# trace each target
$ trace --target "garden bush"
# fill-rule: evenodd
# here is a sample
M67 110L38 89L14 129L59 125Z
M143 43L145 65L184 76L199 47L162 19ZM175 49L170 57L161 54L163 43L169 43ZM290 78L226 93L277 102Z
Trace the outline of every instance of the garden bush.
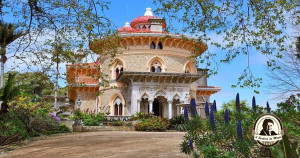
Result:
M69 132L69 130L63 126L59 124L60 123L49 115L51 108L50 104L43 102L32 102L31 97L27 96L18 96L15 100L10 102L9 107L8 113L4 114L0 116L0 145L5 145L15 141L21 140L29 137L38 136L44 134L60 133Z
M150 118L145 118L140 120L140 122L139 122L134 125L135 129L135 130L140 131L165 131L169 128L170 124L170 122L166 119L161 118L161 117L154 116Z
M82 119L84 125L87 126L99 126L100 122L104 120L105 118L104 113L93 114L91 113L85 113Z
M170 129L176 130L179 131L186 131L186 124L184 118L184 116L183 115L180 115L176 116L171 119L170 120Z
M132 121L145 119L150 118L152 118L153 115L151 113L147 114L143 112L137 112L136 114L130 117L131 122Z

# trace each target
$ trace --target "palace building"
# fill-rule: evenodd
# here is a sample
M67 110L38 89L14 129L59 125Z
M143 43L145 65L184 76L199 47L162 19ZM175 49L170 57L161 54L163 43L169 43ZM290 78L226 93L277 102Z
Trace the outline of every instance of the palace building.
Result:
M196 67L196 58L188 58L191 56L199 56L208 49L206 45L190 38L166 32L164 29L166 25L165 21L161 18L153 15L151 8L147 8L144 16L137 17L130 23L126 21L125 26L118 29L120 40L118 49L119 53L112 59L107 56L100 56L98 61L93 63L84 63L67 65L68 87L68 96L76 108L78 108L77 102L80 98L81 104L80 109L98 112L103 112L110 116L130 116L140 112L148 113L152 112L156 115L166 118L170 118L182 113L182 105L189 104L190 98L195 98L199 112L203 116L204 112L203 108L206 101L209 101L211 95L221 90L219 87L207 86L206 69L201 69ZM98 75L100 71L104 75L109 82L109 85L116 88L107 88L100 85L101 80L94 79L91 74ZM97 43L89 47L96 53L100 54ZM101 95L97 95L102 89L107 89ZM101 39L97 42L104 42Z

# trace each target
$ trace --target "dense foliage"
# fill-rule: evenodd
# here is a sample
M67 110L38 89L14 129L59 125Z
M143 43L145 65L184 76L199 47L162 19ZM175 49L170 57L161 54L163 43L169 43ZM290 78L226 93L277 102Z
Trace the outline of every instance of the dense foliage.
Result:
M299 110L294 109L292 113L280 112L280 110L270 112L276 114L282 121L285 128L287 124L292 124L288 128L288 133L284 136L285 140L278 145L270 149L258 146L254 140L252 134L252 127L257 117L263 113L267 113L269 109L260 107L255 104L255 97L254 99L252 109L248 107L241 107L239 96L235 101L231 101L222 106L229 109L213 110L213 106L210 106L209 114L205 115L209 118L205 119L197 115L188 120L187 127L187 132L181 145L181 151L194 157L269 157L272 155L286 155L286 148L288 147L292 148L298 144L299 140L299 123ZM294 119L294 121L286 119L284 118L287 117ZM299 152L298 149L293 149L294 153ZM274 153L279 152L281 153Z
M73 115L69 117L71 119L75 121L77 121L82 120L83 124L83 125L88 126L99 126L101 122L101 121L105 120L105 116L104 113L97 113L99 114L93 113L85 113L80 110L81 109L76 109L73 113Z
M170 120L170 129L180 131L186 131L186 123L184 119L184 116L183 115L179 115L177 116L176 116L171 119Z
M166 131L168 128L170 124L168 120L160 117L154 116L150 118L141 119L139 123L134 124L135 130L140 131Z
M59 122L49 115L51 111L51 107L48 103L42 102L33 102L31 98L26 96L19 96L13 101L9 102L9 108L8 113L4 114L0 116L0 145L8 144L14 141L21 140L25 138L42 135L43 134L51 134L69 132L69 129L64 125L60 125Z
M5 86L1 89L0 98L2 102L2 112L0 116L0 145L8 144L11 142L34 136L38 136L42 134L51 134L58 133L69 132L69 129L64 125L59 125L59 119L55 114L51 114L52 110L51 105L36 96L31 94L24 91L18 86L16 86L14 80L15 74L9 74Z
M230 63L237 57L242 54L249 55L255 52L264 55L268 55L267 67L278 68L277 62L288 49L295 45L289 41L300 34L294 34L290 34L288 30L296 29L300 22L299 15L300 2L297 0L249 0L241 1L219 0L212 1L202 0L186 0L182 1L174 0L153 0L158 6L156 13L160 14L177 24L175 29L170 24L168 29L174 30L180 33L188 33L197 38L197 40L210 46L215 46L222 49L223 53L218 53L207 51L199 57L199 64L205 64L210 70L211 74L216 74L218 69L219 63ZM244 65L244 70L233 87L239 86L242 87L260 87L263 79L255 77L251 70L250 63Z
M101 122L102 121L105 119L104 114L104 113L93 114L85 113L82 121L84 122L82 123L86 126L99 126L99 125Z

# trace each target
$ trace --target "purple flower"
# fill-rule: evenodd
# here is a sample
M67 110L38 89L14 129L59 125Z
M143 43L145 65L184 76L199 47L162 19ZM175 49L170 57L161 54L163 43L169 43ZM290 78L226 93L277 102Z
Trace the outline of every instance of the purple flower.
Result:
M205 107L205 112L207 119L209 116L209 106L207 101L206 100Z
M190 139L189 142L189 148L192 149L193 149L193 140Z
M252 102L252 108L255 113L256 111L256 101L254 96L253 95Z
M49 113L49 115L59 123L60 122L60 118L54 114L53 113Z
M237 93L236 98L236 110L240 111L240 104L239 93Z
M229 113L227 109L226 109L224 114L224 118L225 124L228 124L229 122Z
M188 122L189 121L188 112L187 106L185 106L184 109L184 117L186 122Z
M216 112L217 111L216 102L214 99L213 106L213 111Z
M214 112L211 108L210 113L210 122L212 129L215 129L216 128L214 116Z
M196 106L195 98L192 98L190 103L190 107L192 114L193 117L197 115Z
M237 127L237 135L239 139L243 139L242 125L240 120L238 120Z
M268 102L267 103L267 112L270 113L271 109Z

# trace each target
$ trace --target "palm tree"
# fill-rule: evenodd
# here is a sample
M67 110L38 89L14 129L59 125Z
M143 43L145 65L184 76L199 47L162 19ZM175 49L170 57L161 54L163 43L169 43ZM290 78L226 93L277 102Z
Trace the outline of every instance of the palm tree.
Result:
M12 99L18 95L19 95L19 88L14 85L15 79L16 74L13 74L9 73L7 81L5 85L0 91L0 100L2 101L1 106L0 115L3 114L7 113L9 107L8 106L8 102L12 100Z
M4 65L7 60L6 53L6 47L17 39L26 34L22 31L16 29L19 27L11 23L6 23L2 21L0 21L0 54L1 60L0 58L1 64L1 77L0 88L4 87L3 86L4 80Z

